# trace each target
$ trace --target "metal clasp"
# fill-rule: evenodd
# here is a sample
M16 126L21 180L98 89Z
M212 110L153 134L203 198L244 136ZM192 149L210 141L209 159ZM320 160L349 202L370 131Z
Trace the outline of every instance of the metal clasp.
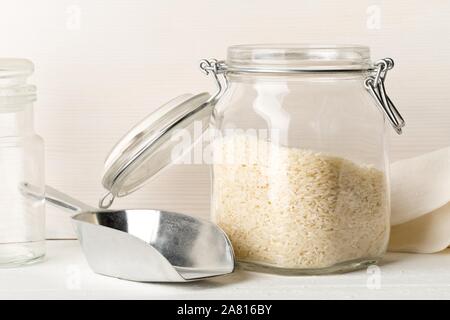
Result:
M226 70L226 66L224 61L220 61L216 59L204 59L200 61L200 69L207 75L212 73L216 81L218 88L217 92L209 99L210 102L214 102L219 99L228 88L228 80L225 74Z
M405 121L393 103L388 96L386 92L384 83L386 78L387 72L394 67L394 61L390 58L387 58L380 60L375 63L375 68L372 73L372 74L367 77L364 82L364 86L375 100L377 105L380 109L387 117L392 126L399 135L402 134L402 129L405 125Z
M110 192L109 192L103 196L99 201L99 208L104 209L108 209L113 203L115 199L115 196Z

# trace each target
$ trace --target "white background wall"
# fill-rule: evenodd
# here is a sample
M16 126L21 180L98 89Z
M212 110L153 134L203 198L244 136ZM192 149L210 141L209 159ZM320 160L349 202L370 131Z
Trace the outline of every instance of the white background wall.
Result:
M389 74L388 90L408 122L403 136L398 137L392 132L392 160L421 154L450 144L450 2L443 0L402 0L392 1L358 0L339 1L301 0L197 0L193 1L171 0L148 1L140 0L1 0L0 5L0 56L25 57L34 61L37 70L31 81L38 86L38 101L36 105L36 127L46 142L47 180L49 184L94 205L103 191L100 183L103 160L114 143L127 129L165 101L181 93L215 90L213 81L199 72L198 60L207 57L225 58L226 46L244 43L292 42L359 43L371 46L374 59L389 56L396 60L396 68ZM116 203L116 207L156 207L206 216L209 210L209 176L207 168L199 166L177 166L169 170L142 190ZM67 214L48 208L48 237L64 237L73 235Z

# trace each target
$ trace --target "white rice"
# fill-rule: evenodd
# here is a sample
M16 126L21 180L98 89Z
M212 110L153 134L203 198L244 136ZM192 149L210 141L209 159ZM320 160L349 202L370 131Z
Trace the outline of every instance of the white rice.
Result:
M274 145L250 135L236 135L222 139L215 147L223 161L217 161L213 166L213 219L227 233L232 243L238 260L263 264L284 268L323 268L347 261L362 259L378 258L385 252L389 234L389 212L385 176L381 171L369 166L360 166L348 160L311 151Z

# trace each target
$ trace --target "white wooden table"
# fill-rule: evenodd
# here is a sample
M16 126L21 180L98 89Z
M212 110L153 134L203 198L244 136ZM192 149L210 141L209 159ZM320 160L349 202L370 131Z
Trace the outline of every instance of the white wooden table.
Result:
M45 262L20 268L8 269L0 269L0 299L354 299L393 299L397 298L416 299L431 299L450 298L450 250L430 255L389 253L381 266L342 275L320 276L304 276L292 277L253 273L239 270L232 275L200 282L179 284L159 284L130 282L98 275L92 272L86 262L77 241L73 240L48 240L48 253Z

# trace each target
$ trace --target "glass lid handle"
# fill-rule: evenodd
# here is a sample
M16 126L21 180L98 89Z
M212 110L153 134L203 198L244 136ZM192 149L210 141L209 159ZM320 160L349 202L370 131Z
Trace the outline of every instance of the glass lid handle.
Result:
M399 135L402 134L402 129L406 124L404 119L387 94L384 83L388 71L394 67L394 63L393 59L389 58L385 58L378 61L374 64L375 68L373 69L371 74L366 78L364 82L364 86L375 100L377 105L386 116L394 129Z
M218 89L216 93L208 101L213 103L221 97L228 87L228 80L226 76L226 66L224 61L220 61L216 59L204 59L200 61L200 69L207 75L212 74L215 78Z

